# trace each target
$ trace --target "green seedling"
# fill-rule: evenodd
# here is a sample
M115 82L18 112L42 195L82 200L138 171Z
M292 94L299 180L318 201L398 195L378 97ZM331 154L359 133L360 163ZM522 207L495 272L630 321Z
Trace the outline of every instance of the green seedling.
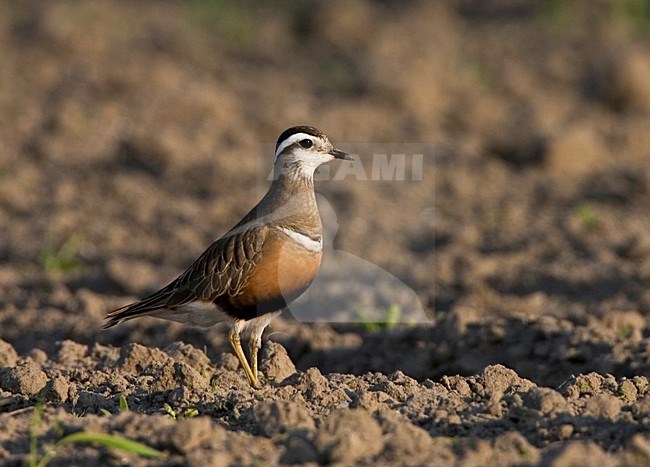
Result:
M629 338L632 334L634 329L630 326L623 326L623 327L619 329L618 334L620 338L625 339Z
M387 308L379 321L376 321L370 318L361 311L357 309L357 316L359 320L359 326L364 330L368 332L375 332L384 329L393 329L399 326L402 321L401 319L402 315L402 310L400 306L395 304Z
M600 222L596 211L590 204L586 203L579 203L574 208L574 213L577 217L584 228L588 230L593 230L598 227Z
M39 263L41 267L45 272L57 274L58 273L67 273L78 269L82 266L77 259L77 255L79 248L80 242L77 236L73 236L56 249L51 241L46 241L42 247L39 256Z
M198 409L192 407L184 409L180 412L176 412L169 404L165 403L163 407L168 415L173 419L176 420L186 419L195 417L199 415Z
M118 402L120 411L129 411L129 408L127 400L124 396L125 395L120 395L118 399Z
M591 391L591 387L586 383L579 383L578 385L579 393L582 394L590 393Z
M43 408L43 404L41 400L35 406L30 428L30 452L28 465L31 467L45 467L52 459L60 448L73 444L86 444L125 451L147 458L160 458L165 456L165 453L152 448L146 445L120 436L103 433L87 432L83 431L70 434L62 438L52 446L46 449L45 453L42 457L38 458L38 432L39 434Z
M34 464L30 463L30 466L39 467L45 467L56 454L57 450L67 445L74 444L88 444L132 453L142 457L155 459L164 457L165 453L152 448L146 445L120 436L103 433L89 432L82 431L82 432L73 433L62 438L50 448L46 452L40 460Z

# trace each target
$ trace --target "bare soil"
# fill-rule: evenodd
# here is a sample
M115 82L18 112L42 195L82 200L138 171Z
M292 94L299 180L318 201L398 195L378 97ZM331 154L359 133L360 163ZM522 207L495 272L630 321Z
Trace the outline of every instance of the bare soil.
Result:
M246 6L224 2L4 2L0 9L0 464L22 465L34 449L38 457L65 435L81 431L117 434L163 451L166 457L154 460L103 447L80 445L59 448L51 465L249 465L253 464L426 465L650 465L650 191L650 46L647 13L630 13L598 2L458 1L441 2L295 2ZM224 327L202 330L146 318L100 332L105 313L165 284L244 214L267 188L273 142L281 130L295 124L311 124L325 130L338 147L355 151L370 177L374 153L415 147L424 154L421 177L407 180L364 180L354 176L318 182L328 234L326 257L333 259L304 302L271 324L260 356L264 387L252 390L229 347ZM403 325L370 325L395 303L401 306Z

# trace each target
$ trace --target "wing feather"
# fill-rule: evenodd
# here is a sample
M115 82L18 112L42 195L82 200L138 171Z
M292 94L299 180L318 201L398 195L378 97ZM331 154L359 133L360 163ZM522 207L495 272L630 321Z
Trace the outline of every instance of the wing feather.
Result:
M163 288L139 301L119 308L108 314L103 328L108 328L127 320L142 316L151 315L162 309L173 309L197 301L211 303L223 295L235 296L245 289L253 269L261 258L263 245L268 233L268 226L258 226L240 232L227 234L216 241L183 273L179 277Z

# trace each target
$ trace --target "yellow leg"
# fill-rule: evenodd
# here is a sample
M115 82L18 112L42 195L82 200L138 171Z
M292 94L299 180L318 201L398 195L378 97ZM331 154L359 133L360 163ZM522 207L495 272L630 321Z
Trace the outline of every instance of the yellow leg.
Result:
M229 334L230 343L234 350L237 357L248 378L251 385L256 388L258 387L257 375L253 373L246 358L242 348L239 334L236 330L232 329Z
M256 339L252 335L249 342L249 348L251 357L251 361L252 373L255 376L256 386L258 381L258 344Z

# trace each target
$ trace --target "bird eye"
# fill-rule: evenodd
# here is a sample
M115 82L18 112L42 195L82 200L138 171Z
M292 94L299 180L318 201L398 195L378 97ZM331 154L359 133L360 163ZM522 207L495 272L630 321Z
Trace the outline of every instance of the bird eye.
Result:
M299 145L303 148L307 149L312 147L313 145L313 141L309 139L304 139L300 141L299 140Z

